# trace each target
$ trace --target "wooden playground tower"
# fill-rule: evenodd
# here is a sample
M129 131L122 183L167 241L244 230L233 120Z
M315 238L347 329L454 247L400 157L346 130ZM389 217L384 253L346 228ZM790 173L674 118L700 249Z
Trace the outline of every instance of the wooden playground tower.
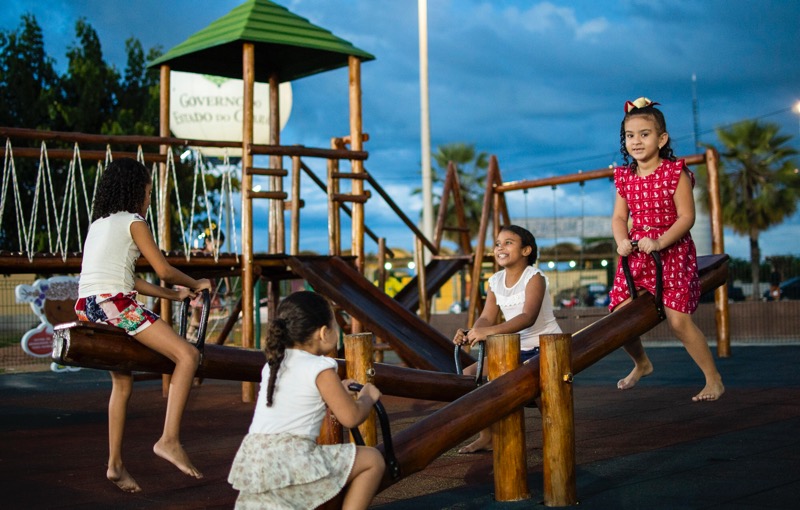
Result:
M300 178L303 171L326 192L328 204L329 257L343 256L341 211L352 216L349 260L362 275L365 261L365 235L378 244L379 267L383 268L383 258L394 255L385 242L366 226L364 207L372 192L364 189L366 181L412 231L416 239L418 276L411 291L400 296L407 307L429 317L429 295L453 267L464 267L471 252L455 167L448 168L444 195L454 197L458 213L458 226L446 227L441 212L434 241L428 240L363 166L368 154L363 147L368 138L362 127L361 84L361 63L375 57L268 0L250 0L192 36L149 65L160 70L160 117L159 136L110 136L0 127L0 135L9 140L32 140L44 144L74 144L75 149L50 148L45 151L49 159L86 159L100 161L115 157L130 157L158 165L158 226L160 247L167 253L172 264L196 275L220 274L227 270L242 275L240 308L243 348L254 348L255 323L254 287L260 277L267 281L269 306L272 310L279 300L279 280L298 276L288 267L287 258L299 255L301 197ZM169 162L178 146L241 149L241 254L221 254L215 260L172 254L173 244L169 236L170 184ZM332 138L330 149L280 145L280 83L347 66L350 134ZM170 136L170 74L172 70L243 79L242 142L181 139ZM7 272L24 272L74 274L80 271L81 253L27 255L0 253L0 266ZM433 280L427 280L422 255L425 248L437 258L445 229L458 230L462 255L443 272L432 271ZM270 132L268 144L254 143L254 85L256 81L269 83ZM268 223L268 253L254 254L253 226L259 222ZM301 158L327 159L327 179L317 177ZM14 157L40 158L44 150L19 146L13 149ZM253 200L269 200L268 219L254 218ZM243 398L248 401L255 397L255 386L248 382L243 389ZM264 169L253 164L255 155L269 156L269 165ZM267 179L268 190L253 191L254 179ZM78 144L106 146L106 151L84 149L76 156ZM163 302L160 312L164 319L171 322L172 308ZM139 153L118 151L111 146L139 146ZM358 317L353 317L352 332L364 330ZM340 168L341 160L350 160L350 172ZM289 210L288 245L284 212ZM350 190L342 190L342 181L351 181ZM291 158L291 168L286 169L283 158ZM2 152L8 157L12 151L9 144ZM284 187L284 177L289 177L289 189ZM137 268L145 272L149 268L139 264Z

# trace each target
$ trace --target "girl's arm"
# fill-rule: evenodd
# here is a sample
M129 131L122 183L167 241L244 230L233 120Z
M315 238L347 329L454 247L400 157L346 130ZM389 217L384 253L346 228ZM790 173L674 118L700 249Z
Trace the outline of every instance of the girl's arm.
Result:
M665 249L684 237L694 224L695 220L695 205L690 178L685 171L681 173L677 187L673 197L676 206L677 214L677 218L674 224L656 240L646 238L641 240L638 247L642 252L649 253Z
M614 208L612 214L612 233L616 242L618 255L627 256L634 250L630 240L628 230L628 220L630 212L626 200L617 191L615 199Z
M366 420L374 404L380 399L381 393L372 383L365 384L354 401L351 393L346 389L334 369L326 369L319 373L316 379L316 384L322 398L340 423L347 428L354 428Z
M172 288L155 285L141 278L136 277L135 280L134 290L140 294L175 301L181 301L188 297L194 297L197 293L186 287Z
M157 246L148 225L142 221L135 221L131 223L130 230L133 239L141 253L149 263L159 278L167 283L187 287L196 292L203 289L211 290L211 282L207 279L196 280L170 265Z
M472 329L468 331L461 329L457 330L453 340L454 344L461 345L468 343L472 346L480 340L473 340L473 336L469 336L475 329L482 330L496 323L499 312L499 308L496 302L496 296L490 288L487 293L487 297L481 314L473 325Z
M527 282L525 290L525 300L522 313L511 319L499 324L488 325L484 327L479 325L477 320L475 326L471 329L467 336L473 345L477 341L485 340L488 336L496 334L506 334L517 333L533 325L538 317L544 297L546 287L544 275L536 274Z

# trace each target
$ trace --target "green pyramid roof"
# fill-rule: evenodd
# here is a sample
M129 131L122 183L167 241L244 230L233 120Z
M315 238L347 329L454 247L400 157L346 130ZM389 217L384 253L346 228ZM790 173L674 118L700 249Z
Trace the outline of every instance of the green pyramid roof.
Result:
M266 82L273 71L277 71L280 82L290 81L348 65L348 56L354 56L363 61L374 60L374 56L335 36L329 31L314 25L307 20L268 0L248 0L149 64L150 67L168 64L172 70L242 79L242 42L252 42L255 46L255 80L261 82Z

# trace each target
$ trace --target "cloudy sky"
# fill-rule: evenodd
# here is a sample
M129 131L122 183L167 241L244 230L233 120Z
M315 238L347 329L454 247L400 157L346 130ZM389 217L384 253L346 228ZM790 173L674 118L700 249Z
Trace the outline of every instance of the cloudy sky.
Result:
M618 133L624 101L644 95L661 103L677 155L696 154L694 142L717 144L714 130L748 118L779 124L783 134L794 136L791 145L800 150L800 116L791 109L800 99L800 66L796 55L800 46L800 2L736 0L551 0L429 0L428 15L432 147L453 142L474 143L477 149L498 156L503 180L532 179L601 168L619 161ZM368 169L416 220L422 201L408 192L420 186L420 134L417 0L277 0L282 5L378 57L362 66L364 130L370 134ZM159 45L165 52L239 5L241 0L81 0L6 0L0 18L0 30L16 29L24 12L33 12L44 31L46 49L63 70L66 48L73 44L75 20L84 16L99 34L106 59L122 70L124 66L124 40L134 35L148 49ZM282 143L327 147L330 137L348 134L347 70L339 70L294 82L292 113L282 135ZM512 217L550 218L554 216L610 215L614 192L608 181L580 187L575 185L508 195ZM800 214L790 221L761 235L761 245L764 255L800 254ZM386 236L391 246L411 247L411 236L377 199L367 204L368 226ZM305 215L303 247L323 251L327 245L323 210L309 205ZM747 241L726 231L726 252L738 257L749 257ZM697 129L693 117L693 73L696 77ZM323 172L324 164L315 161L311 166Z

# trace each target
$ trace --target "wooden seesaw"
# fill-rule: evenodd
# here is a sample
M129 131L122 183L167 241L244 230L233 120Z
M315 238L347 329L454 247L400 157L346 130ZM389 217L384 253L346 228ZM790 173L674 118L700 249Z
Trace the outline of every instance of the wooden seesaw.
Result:
M373 382L387 395L452 402L445 407L393 436L393 444L402 477L395 478L387 474L381 487L386 488L401 478L419 471L448 450L537 397L540 393L539 362L530 362L478 388L472 377L412 369L376 363ZM174 367L171 361L137 342L114 327L78 322L56 325L53 346L53 360L61 364L109 370L126 370L171 373ZM575 333L572 338L572 372L577 374L636 337L650 330L663 320L651 294L644 294L628 305ZM198 373L201 377L242 381L259 381L265 358L261 351L205 344ZM698 257L702 293L727 283L727 254ZM340 376L345 374L344 360L338 360Z

